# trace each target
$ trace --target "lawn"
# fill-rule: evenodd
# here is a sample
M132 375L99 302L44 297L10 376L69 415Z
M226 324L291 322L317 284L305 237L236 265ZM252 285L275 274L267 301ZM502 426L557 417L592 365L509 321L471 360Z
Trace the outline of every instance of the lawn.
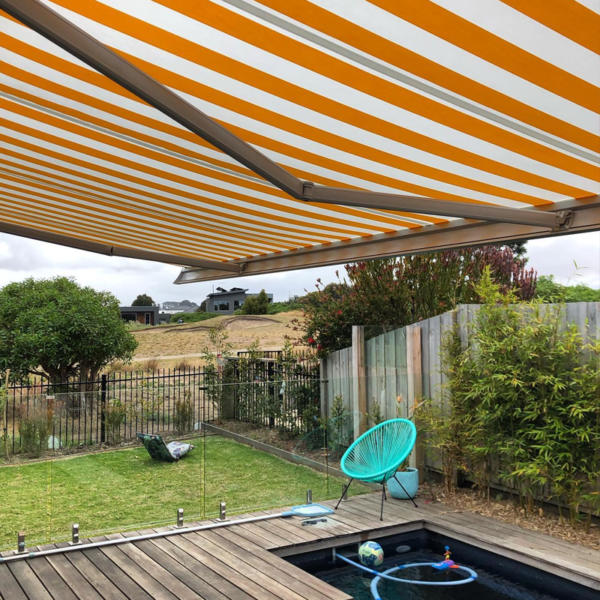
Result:
M226 502L228 516L237 513L304 503L307 489L312 489L314 501L338 497L343 480L326 475L221 437L209 436L192 441L197 447L177 464L152 461L143 447L0 468L0 550L15 548L18 531L25 530L28 545L68 539L72 522L79 522L82 538L103 532L175 523L177 508L184 508L185 520L217 517L220 500ZM350 493L363 493L367 489L354 483Z

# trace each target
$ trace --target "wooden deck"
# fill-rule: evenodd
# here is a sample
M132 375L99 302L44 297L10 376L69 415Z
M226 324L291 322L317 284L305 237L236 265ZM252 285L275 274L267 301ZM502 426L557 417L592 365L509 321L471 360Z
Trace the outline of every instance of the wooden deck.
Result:
M587 586L600 592L600 552L585 548L470 513L448 509L442 504L424 504L416 509L408 502L393 500L386 502L384 521L379 521L379 497L370 494L353 498L341 504L326 528L304 527L298 517L274 519L109 546L69 551L65 553L0 563L0 597L6 600L146 599L269 600L349 600L349 596L288 563L282 557L301 552L331 547L385 535L425 528L491 550L501 550L504 555ZM113 535L88 541L131 537L149 531ZM233 516L231 521L251 515Z

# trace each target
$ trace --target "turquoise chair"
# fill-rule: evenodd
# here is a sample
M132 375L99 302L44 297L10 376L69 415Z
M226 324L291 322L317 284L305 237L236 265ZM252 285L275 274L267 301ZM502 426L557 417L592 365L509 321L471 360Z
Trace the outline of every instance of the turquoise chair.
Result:
M414 424L406 419L397 418L385 421L370 429L355 440L343 455L340 464L341 469L350 479L344 490L336 506L336 510L353 480L375 483L380 483L382 487L381 512L379 519L383 520L383 503L386 498L385 489L385 484L389 479L394 478L406 492L402 484L395 475L397 469L412 451L416 440L416 429ZM418 507L413 498L407 493L413 504Z

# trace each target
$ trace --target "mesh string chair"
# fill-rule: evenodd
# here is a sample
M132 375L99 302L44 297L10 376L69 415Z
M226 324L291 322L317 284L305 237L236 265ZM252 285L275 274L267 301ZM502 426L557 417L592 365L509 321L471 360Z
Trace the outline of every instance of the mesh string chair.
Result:
M142 442L152 459L169 462L175 462L195 447L189 443L174 441L166 444L160 435L137 433L137 438Z
M416 440L416 428L412 422L406 419L397 418L385 421L370 429L355 440L343 455L340 464L341 470L351 479L344 489L336 507L337 508L348 489L354 479L366 482L382 484L381 513L380 517L383 521L383 503L386 497L385 490L385 483L393 476L405 492L405 488L395 475L398 467L408 456L412 450ZM413 504L418 507L413 498L407 493Z

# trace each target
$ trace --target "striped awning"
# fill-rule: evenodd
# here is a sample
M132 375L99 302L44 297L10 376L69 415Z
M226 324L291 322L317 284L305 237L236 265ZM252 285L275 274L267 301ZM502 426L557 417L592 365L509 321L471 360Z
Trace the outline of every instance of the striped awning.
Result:
M143 258L186 265L177 282L198 281L505 240L538 237L600 229L600 2L594 0L151 0L0 0L0 230L104 253Z

